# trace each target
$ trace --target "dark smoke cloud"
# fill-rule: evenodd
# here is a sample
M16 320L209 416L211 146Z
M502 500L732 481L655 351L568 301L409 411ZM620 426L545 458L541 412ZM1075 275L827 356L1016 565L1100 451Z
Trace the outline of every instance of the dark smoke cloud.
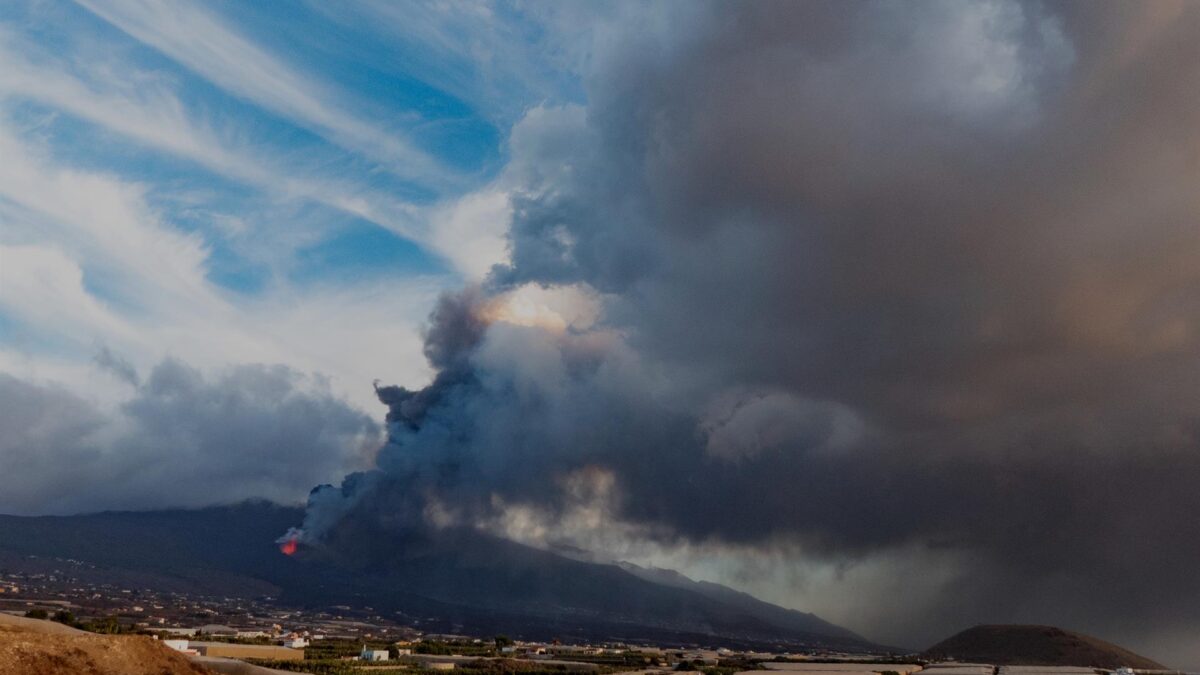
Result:
M280 366L238 366L210 378L182 363L169 360L156 366L130 399L115 410L102 409L65 387L28 382L0 372L0 513L61 514L113 509L201 506L259 497L292 504L301 501L311 485L367 463L381 435L377 424L329 392L320 382Z
M313 495L312 532L356 507L406 524L452 520L494 524L524 508L552 521L587 506L644 540L764 551L781 547L842 565L913 547L953 553L960 579L925 601L919 618L885 603L851 627L916 646L977 621L1055 622L1154 650L1177 665L1200 665L1191 636L1200 630L1200 459L1196 405L1200 367L1200 5L1181 3L997 3L747 3L658 5L668 18L610 32L595 47L586 109L539 110L513 132L514 164L564 170L530 170L513 198L511 264L496 268L487 291L448 296L432 317L426 354L440 373L427 390L378 389L392 412L378 471ZM488 307L503 291L527 284L583 286L603 294L604 319L592 328L555 331L497 320Z

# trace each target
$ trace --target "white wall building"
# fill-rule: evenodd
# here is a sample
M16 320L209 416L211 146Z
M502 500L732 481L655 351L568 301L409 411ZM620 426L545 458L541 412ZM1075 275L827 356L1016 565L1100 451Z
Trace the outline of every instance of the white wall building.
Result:
M162 641L167 647L179 652L190 655L198 655L198 650L190 648L188 639L167 639Z
M374 650L364 647L360 655L360 660L365 661L387 661L389 658L389 654L387 650Z

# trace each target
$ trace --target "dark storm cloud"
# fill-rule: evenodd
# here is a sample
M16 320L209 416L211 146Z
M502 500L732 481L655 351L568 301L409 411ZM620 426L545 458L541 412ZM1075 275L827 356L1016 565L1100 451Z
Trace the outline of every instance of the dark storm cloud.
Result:
M286 502L300 501L312 485L362 464L378 441L378 426L316 383L282 366L239 366L210 379L178 361L166 361L155 367L133 397L114 411L101 410L81 395L62 387L28 382L0 373L0 513L68 513L106 509L198 506L256 497Z
M652 539L768 548L787 541L823 559L850 561L915 544L964 554L964 582L935 599L924 623L884 605L864 625L905 620L919 627L890 637L921 643L975 621L1059 622L1137 644L1165 644L1180 659L1189 652L1156 636L1200 630L1200 517L1197 397L1200 381L1200 6L1175 3L755 3L655 6L687 16L688 31L634 29L598 46L586 110L544 111L514 131L514 163L564 169L531 171L513 198L512 263L493 273L493 293L525 283L584 284L604 293L605 324L592 330L556 332L489 320L475 291L448 299L434 315L427 354L442 373L427 391L379 390L391 410L390 438L368 490L344 494L375 509L399 495L426 520L449 515L484 520L517 503L558 514L601 492L616 518Z

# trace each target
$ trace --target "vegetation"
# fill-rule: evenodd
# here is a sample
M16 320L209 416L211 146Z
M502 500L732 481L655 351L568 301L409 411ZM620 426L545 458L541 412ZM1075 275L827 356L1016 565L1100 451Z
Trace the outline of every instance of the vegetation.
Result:
M744 668L726 665L723 663L717 666L705 666L698 669L705 675L733 675L744 670L754 670L754 667L748 668Z
M708 675L714 675L710 670L714 671L715 675L723 675L727 672L732 673L755 670L765 670L761 660L755 660L738 657L733 658L721 658L717 666L701 669Z
M376 650L388 650L390 656L395 656L395 649L390 642L381 640L358 640L332 638L312 642L305 649L305 662L316 661L339 660L345 657L359 656L364 647Z
M458 670L467 671L475 675L507 675L511 674L530 675L564 675L564 673L579 672L564 664L549 664L509 658L498 658L496 659L478 659L458 664ZM588 673L603 672L589 670Z
M274 639L269 636L247 637L240 637L224 635L199 634L195 639L211 642L216 642L230 644L265 645L269 645L274 644Z
M115 615L75 624L75 627L82 629L89 632L104 634L114 634L133 633L137 632L133 627L122 624Z
M839 658L814 656L802 659L791 658L780 655L769 660L773 662L796 663L850 663L873 664L907 664L914 663L913 657L909 655L902 655L889 654L860 658Z
M643 653L634 651L629 651L618 654L569 654L557 656L558 659L597 664L603 669L608 668L612 670L634 670L643 668L660 659Z
M98 634L125 634L138 632L130 623L122 623L117 616L100 617L87 621L79 621L73 613L67 610L58 610L52 615L44 609L34 609L26 612L25 616L29 618L54 621L71 627Z
M357 675L363 671L355 663L338 659L304 660L300 661L292 660L277 660L247 659L247 661L259 666L289 672L296 672L309 673L313 675Z
M287 672L300 672L315 675L397 675L401 673L408 675L432 675L435 671L424 671L410 665L348 661L338 659L302 660L304 661L286 660L247 659L255 665Z
M441 671L426 670L412 664L382 663L371 663L343 660L344 656L358 655L361 648L360 642L352 654L348 653L334 657L316 658L306 652L306 660L294 661L251 659L254 664L288 672L303 672L315 675L386 675L403 672L412 675L432 675ZM520 659L502 658L479 658L458 663L455 671L463 675L565 675L581 672L566 664L550 664ZM588 670L586 675L608 675L625 669L611 667L602 667L598 670ZM384 647L368 644L374 648Z
M491 644L467 642L453 642L423 641L412 646L413 654L440 655L485 656L493 656L497 654L497 647Z

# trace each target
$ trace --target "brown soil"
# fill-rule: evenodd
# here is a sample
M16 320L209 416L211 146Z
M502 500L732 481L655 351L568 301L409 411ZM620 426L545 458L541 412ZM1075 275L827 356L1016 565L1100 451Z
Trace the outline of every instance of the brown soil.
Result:
M51 622L27 619L0 614L0 675L213 675L211 671L148 636L115 636L90 634Z
M1025 625L980 625L962 632L926 650L921 656L933 660L954 659L959 661L1011 665L1074 666L1114 669L1123 666L1138 669L1164 669L1161 664L1118 646L1093 637L1049 626Z

